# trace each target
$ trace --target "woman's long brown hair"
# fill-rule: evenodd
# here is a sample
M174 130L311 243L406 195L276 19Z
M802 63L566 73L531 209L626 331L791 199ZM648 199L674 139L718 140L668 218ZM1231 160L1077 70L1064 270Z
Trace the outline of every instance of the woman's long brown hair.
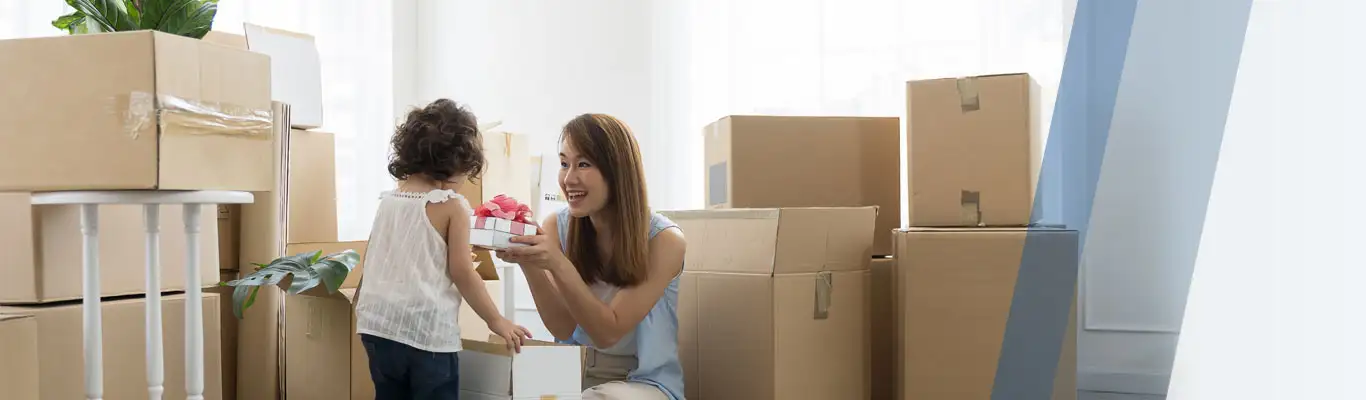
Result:
M602 260L596 245L597 229L587 217L571 217L568 226L566 254L586 283L591 284L600 281L619 287L629 287L643 282L647 275L648 237L650 217L643 167L639 146L628 126L614 117L600 114L584 114L573 119L564 128L560 140L569 142L602 173L608 187L609 196L601 212L608 213L610 226L605 228L614 234L610 259Z

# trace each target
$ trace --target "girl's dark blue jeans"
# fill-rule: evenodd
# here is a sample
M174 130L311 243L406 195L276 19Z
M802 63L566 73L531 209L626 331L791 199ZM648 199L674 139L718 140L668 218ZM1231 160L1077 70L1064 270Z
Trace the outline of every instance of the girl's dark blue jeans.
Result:
M367 335L361 335L361 340L369 358L370 375L376 389L376 400L408 400L413 399L458 400L459 396L458 353L437 353L420 350L407 345L383 338Z

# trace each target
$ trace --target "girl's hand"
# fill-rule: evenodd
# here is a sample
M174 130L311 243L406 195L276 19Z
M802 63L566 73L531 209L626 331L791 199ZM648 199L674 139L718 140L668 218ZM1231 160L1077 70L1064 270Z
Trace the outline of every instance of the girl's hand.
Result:
M509 320L505 318L500 319L488 324L489 329L495 334L502 337L509 349L519 353L523 343L523 338L528 339L532 337L527 328L514 324Z
M546 270L551 270L562 263L566 259L560 248L542 232L536 235L518 236L509 239L513 243L519 243L528 245L523 247L513 247L498 251L496 256L505 261L518 264L524 267Z

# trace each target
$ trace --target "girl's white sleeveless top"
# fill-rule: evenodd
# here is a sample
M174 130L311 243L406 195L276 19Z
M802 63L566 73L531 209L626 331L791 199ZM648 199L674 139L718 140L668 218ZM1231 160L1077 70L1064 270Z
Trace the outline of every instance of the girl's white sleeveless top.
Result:
M426 213L426 204L456 201L462 205L466 215L473 215L466 198L451 190L438 189L427 193L387 192L382 196L374 222L363 265L364 277L356 307L357 333L384 338L430 352L456 352L462 349L458 316L463 298L448 276L448 245L430 222Z

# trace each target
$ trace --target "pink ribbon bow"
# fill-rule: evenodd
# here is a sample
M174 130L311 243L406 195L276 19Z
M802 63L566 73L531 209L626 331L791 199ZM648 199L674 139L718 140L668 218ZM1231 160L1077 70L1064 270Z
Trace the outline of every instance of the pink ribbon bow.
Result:
M513 198L500 194L489 201L479 206L475 211L476 217L490 217L509 220L516 222L533 225L533 216L529 206L520 203Z

